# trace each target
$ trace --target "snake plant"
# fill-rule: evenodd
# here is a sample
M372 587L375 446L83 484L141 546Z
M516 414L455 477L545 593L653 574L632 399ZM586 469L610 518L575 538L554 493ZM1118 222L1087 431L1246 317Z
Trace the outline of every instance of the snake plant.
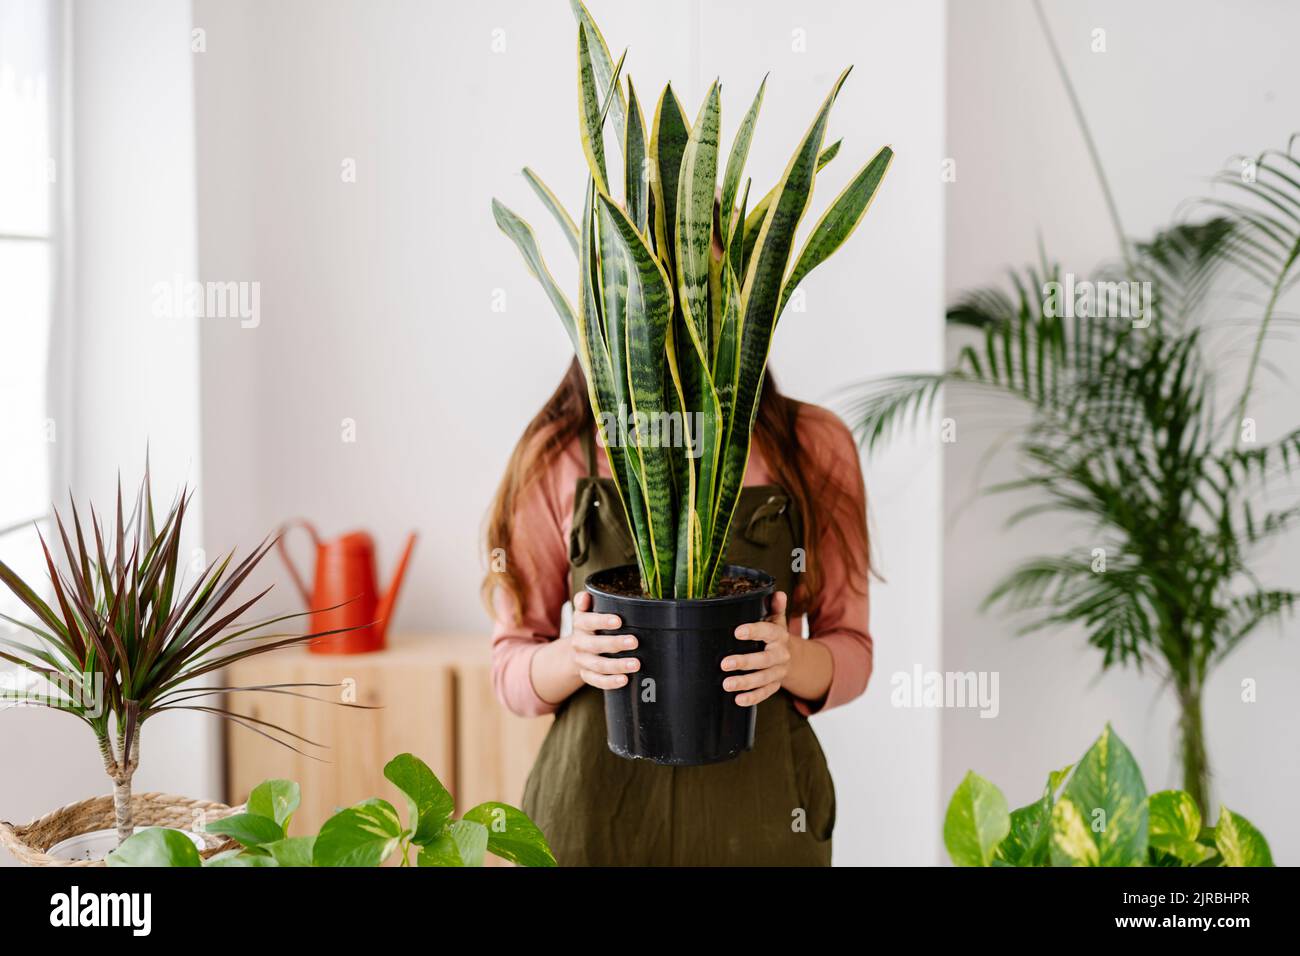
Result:
M749 179L742 178L765 88L765 78L741 122L717 184L720 164L721 86L713 81L692 124L670 83L659 98L649 125L631 78L621 82L625 54L616 63L586 6L576 0L579 128L588 174L580 215L574 219L531 168L523 176L564 231L578 261L579 288L570 300L548 269L529 223L494 199L494 220L515 244L562 320L586 377L590 402L632 535L644 593L652 597L698 598L717 593L729 532L746 468L773 331L800 282L844 243L861 221L894 155L889 146L879 150L831 203L794 257L796 230L808 210L816 174L836 153L840 144L825 145L829 112L850 70L840 74L774 187L751 205ZM610 175L606 135L610 127L622 157L622 182Z

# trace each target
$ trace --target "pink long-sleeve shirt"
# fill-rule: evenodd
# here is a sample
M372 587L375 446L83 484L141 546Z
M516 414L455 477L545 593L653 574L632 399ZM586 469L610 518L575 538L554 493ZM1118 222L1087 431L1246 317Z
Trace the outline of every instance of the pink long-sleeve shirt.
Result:
M513 517L511 559L521 590L517 619L507 595L497 591L492 652L494 688L500 700L513 712L525 717L553 713L558 706L539 697L531 681L532 658L539 648L558 637L563 607L569 600L569 543L576 482L588 472L581 441L576 440L549 464L548 473L528 488ZM864 692L872 670L873 648L868 629L869 605L864 559L856 563L865 570L855 571L832 536L824 536L815 553L823 574L823 586L813 605L803 610L792 606L788 621L792 638L802 639L806 614L809 639L819 641L831 652L833 676L825 697L818 701L795 699L797 710L806 715L846 703ZM832 413L816 406L802 405L797 422L801 446L853 499L833 505L821 524L855 520L866 499L857 450L849 429ZM774 480L757 444L751 453L744 486L770 484ZM610 477L605 455L598 451L597 460L601 476Z

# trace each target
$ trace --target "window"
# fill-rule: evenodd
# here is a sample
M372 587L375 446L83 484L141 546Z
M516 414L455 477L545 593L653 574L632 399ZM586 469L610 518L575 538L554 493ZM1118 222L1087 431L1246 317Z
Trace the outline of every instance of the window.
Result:
M62 86L59 75L59 0L5 0L0 5L0 558L31 582L45 578L34 522L46 520L49 507L53 453L60 436L51 408L50 365L53 324L58 204L58 97ZM14 613L15 598L0 588L0 612Z

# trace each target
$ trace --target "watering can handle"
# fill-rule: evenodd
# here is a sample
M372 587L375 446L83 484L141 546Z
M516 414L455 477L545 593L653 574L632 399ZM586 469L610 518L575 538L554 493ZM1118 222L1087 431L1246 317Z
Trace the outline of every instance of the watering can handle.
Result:
M310 534L314 546L319 554L321 542L315 527L305 519L297 519L282 524L277 537L276 545L282 559L302 597L305 608L312 609L312 597L303 579L291 559L286 546L286 538L289 531L297 527L303 528Z

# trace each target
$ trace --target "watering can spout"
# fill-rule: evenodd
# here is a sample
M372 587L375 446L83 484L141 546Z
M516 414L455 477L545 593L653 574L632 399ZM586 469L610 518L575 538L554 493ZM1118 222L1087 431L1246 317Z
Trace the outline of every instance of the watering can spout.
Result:
M395 569L391 580L377 607L375 628L381 636L381 640L386 636L389 620L404 578L409 559L412 553L417 536L413 531L409 536L401 557Z

